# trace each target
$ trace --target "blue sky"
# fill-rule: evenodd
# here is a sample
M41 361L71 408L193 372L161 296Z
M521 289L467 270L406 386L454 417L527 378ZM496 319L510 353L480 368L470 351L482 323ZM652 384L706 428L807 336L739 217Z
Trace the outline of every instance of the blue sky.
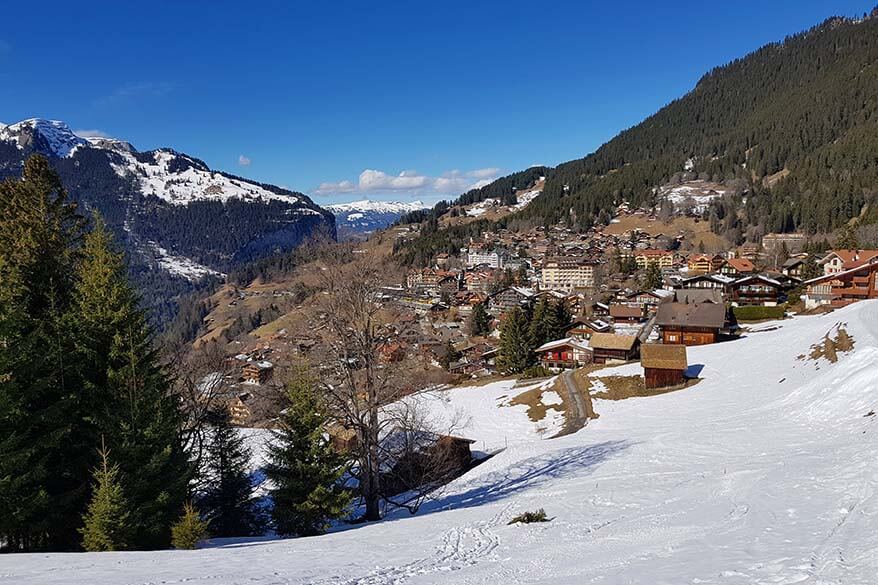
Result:
M506 0L497 2L80 2L16 2L4 6L4 26L0 28L0 121L8 123L31 117L62 119L74 128L126 139L142 150L168 145L203 159L212 167L306 192L322 204L362 198L430 201L454 196L474 184L536 164L552 165L587 154L616 134L692 88L706 70L835 15L857 16L871 9L875 1L772 0L727 2L521 2Z

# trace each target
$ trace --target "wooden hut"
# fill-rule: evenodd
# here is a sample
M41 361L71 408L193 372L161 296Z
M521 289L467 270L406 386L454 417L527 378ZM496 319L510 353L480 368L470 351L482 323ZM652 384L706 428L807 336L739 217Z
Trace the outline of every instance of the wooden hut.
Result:
M641 347L641 364L644 370L645 385L646 389L667 387L682 384L685 380L685 372L688 367L686 345L646 344Z
M639 347L639 340L637 336L631 335L619 335L607 333L596 333L590 339L589 344L593 352L593 362L599 364L615 361L629 361L636 358Z

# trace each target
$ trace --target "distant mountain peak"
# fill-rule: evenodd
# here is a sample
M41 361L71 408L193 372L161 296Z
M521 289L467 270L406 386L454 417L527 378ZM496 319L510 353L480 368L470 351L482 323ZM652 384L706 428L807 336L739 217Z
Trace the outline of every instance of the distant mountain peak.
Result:
M403 213L428 208L425 204L419 200L411 202L385 201L378 201L366 199L346 203L329 205L325 207L337 214L343 212L366 212L389 213Z
M0 126L0 140L13 141L20 150L30 149L53 157L66 158L72 155L78 147L90 144L87 140L76 135L64 121L50 120L39 118L31 118L13 124Z

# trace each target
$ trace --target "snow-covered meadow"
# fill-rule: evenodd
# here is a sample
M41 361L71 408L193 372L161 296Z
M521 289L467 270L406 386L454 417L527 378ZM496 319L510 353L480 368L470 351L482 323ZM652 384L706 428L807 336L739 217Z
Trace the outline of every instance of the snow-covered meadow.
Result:
M321 537L283 541L241 542L194 551L25 555L0 556L0 584L122 584L175 583L226 585L237 584L532 583L865 584L878 582L878 464L878 305L878 301L867 301L824 316L801 317L759 328L738 341L689 349L689 364L702 366L700 384L660 396L594 403L600 417L575 434L548 440L527 417L524 407L501 406L517 391L510 381L454 390L434 396L436 416L459 410L468 414L470 426L460 432L488 448L502 444L509 447L454 482L436 501L427 503L415 517L401 512L380 523L350 528ZM854 338L854 350L839 354L837 362L810 358L811 348L840 325ZM545 524L506 525L513 515L543 507L553 520ZM639 366L628 365L600 373L639 374Z

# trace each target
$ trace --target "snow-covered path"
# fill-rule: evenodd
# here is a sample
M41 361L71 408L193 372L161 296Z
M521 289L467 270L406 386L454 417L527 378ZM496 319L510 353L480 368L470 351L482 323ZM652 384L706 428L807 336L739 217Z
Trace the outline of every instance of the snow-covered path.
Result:
M576 434L545 440L519 407L496 407L515 392L507 382L449 392L435 407L437 414L461 408L473 421L464 433L489 447L506 444L510 447L458 480L436 501L427 504L417 516L398 515L381 523L310 539L236 544L190 552L19 555L0 557L0 583L28 584L78 583L109 584L184 583L204 585L257 584L536 583L869 584L878 582L878 416L867 414L878 409L878 301L865 302L825 316L797 318L765 327L738 341L689 349L689 363L703 365L702 382L687 389L654 397L594 403L600 417ZM854 351L839 354L838 363L799 358L840 324L854 337ZM514 514L543 507L554 520L546 524L506 525ZM639 374L638 366L623 366L606 373Z

